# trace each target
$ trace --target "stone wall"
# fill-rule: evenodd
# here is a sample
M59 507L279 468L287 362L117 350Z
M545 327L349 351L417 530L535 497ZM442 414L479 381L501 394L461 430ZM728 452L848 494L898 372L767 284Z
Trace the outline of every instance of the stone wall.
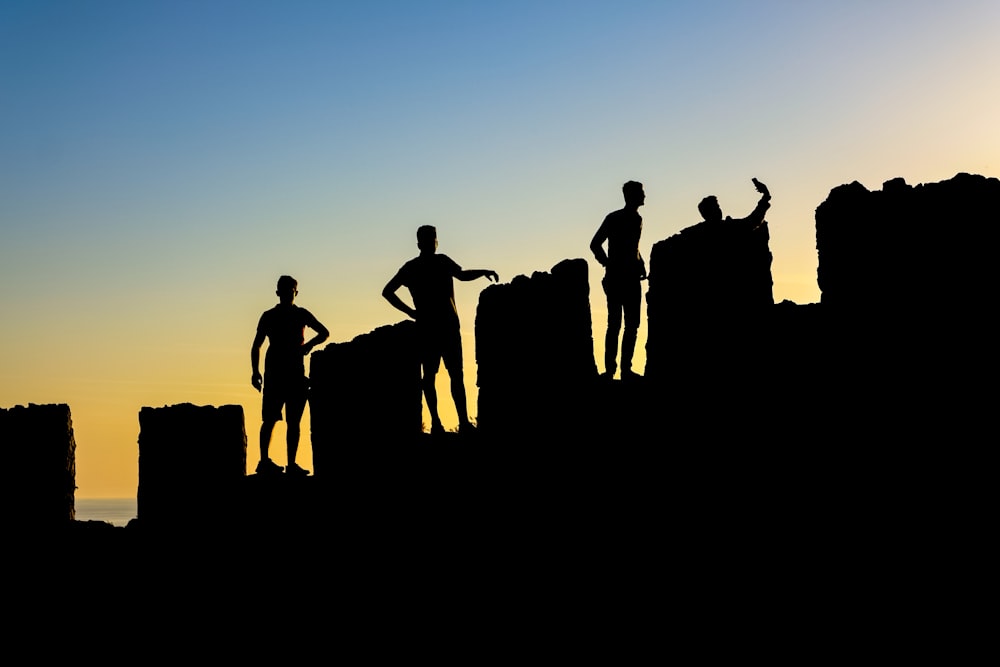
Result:
M247 439L242 405L200 406L187 403L158 408L144 407L139 411L139 480L137 496L137 519L146 525L195 524L230 521L241 516L241 486L246 474Z
M835 187L816 210L818 277L826 323L823 354L832 383L849 388L845 394L827 394L826 401L840 405L839 411L877 426L866 431L885 441L902 442L913 438L942 445L977 441L986 415L992 413L988 392L975 377L993 375L997 326L990 310L982 306L996 298L994 247L985 239L1000 214L1000 179L961 173L946 181L909 186L901 177L885 182L881 191L870 191L857 182Z
M422 433L421 369L416 348L416 324L412 321L404 321L384 326L344 343L332 343L312 353L310 360L310 423L315 475L322 476L335 470L339 457L352 457L390 449L402 442L408 442Z
M1000 217L1000 179L961 173L946 181L909 186L901 177L886 181L880 191L870 191L857 182L835 187L815 211L818 264L818 282L824 306L841 309L875 311L896 317L905 311L938 312L969 308L992 296L994 248L979 235L992 233L991 225Z
M3 450L2 467L7 471L0 498L8 518L16 524L43 527L70 521L75 518L75 462L76 444L69 406L64 404L28 405L6 409L0 408L0 441Z
M517 276L510 283L487 286L480 294L475 324L478 396L478 425L482 434L492 437L527 437L532 434L568 435L561 432L590 411L591 389L597 376L590 308L588 263L580 258L565 260L555 265L550 272L534 272L531 277Z
M695 382L719 375L726 377L752 371L739 368L756 357L748 352L764 340L761 318L767 318L773 305L770 250L767 225L753 232L741 225L723 222L699 223L653 245L651 252L647 296L647 344L646 379L657 382Z
M942 489L974 497L989 487L971 484L994 411L988 383L995 369L996 324L984 302L995 293L991 244L985 241L1000 207L1000 181L961 173L947 182L911 186L896 178L874 193L855 182L835 188L815 212L822 304L773 303L767 234L747 234L722 226L696 225L654 244L650 255L645 378L632 384L601 382L595 361L587 261L577 258L481 291L475 319L476 369L465 370L479 384L478 438L422 439L421 375L413 321L400 322L314 352L311 358L311 436L316 479L262 481L246 476L246 438L242 407L178 405L140 410L138 517L144 525L204 525L265 519L278 527L297 517L296 529L343 516L403 516L410 526L450 511L467 523L481 518L484 505L502 519L514 507L533 517L545 505L544 530L572 516L590 519L618 502L612 522L638 507L653 508L653 519L677 488L701 499L737 488L736 501L783 484L777 505L797 503L796 493L809 493L835 508L874 489L906 489L892 500L903 510L916 494L932 499ZM0 410L0 433L9 471L4 500L16 519L43 525L74 518L75 443L68 405L27 406ZM364 466L341 466L356 453L369 459Z

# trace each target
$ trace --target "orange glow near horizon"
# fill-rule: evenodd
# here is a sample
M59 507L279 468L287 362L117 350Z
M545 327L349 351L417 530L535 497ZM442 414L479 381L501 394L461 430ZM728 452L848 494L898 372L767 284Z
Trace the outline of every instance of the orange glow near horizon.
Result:
M287 273L300 281L297 301L331 330L330 342L345 342L401 318L380 296L385 282L417 252L415 230L423 223L437 226L440 250L466 268L495 269L503 284L578 256L588 260L595 360L601 371L606 317L600 275L587 246L605 214L622 206L621 183L638 179L646 192L640 250L648 261L652 245L700 221L696 202L715 194L726 216L743 217L758 201L751 177L765 181L774 197L768 216L775 302L818 303L815 210L833 188L856 180L873 191L897 176L914 185L945 180L962 171L1000 178L1000 87L1000 3L960 0L947 3L756 3L625 3L568 11L562 4L430 6L399 2L390 13L365 3L251 4L236 21L216 8L186 3L76 3L70 20L47 3L0 3L0 80L4 94L0 147L0 407L61 402L70 406L77 443L77 497L133 497L137 489L139 410L183 403L244 406L248 473L257 465L261 397L250 385L250 346L259 314L275 304L275 279ZM474 317L485 279L455 286L463 333L470 417L477 417ZM443 368L437 386L445 428L458 425ZM312 468L308 408L302 420L301 465ZM642 317L634 367L644 368L647 321ZM273 459L284 463L284 426L272 438Z

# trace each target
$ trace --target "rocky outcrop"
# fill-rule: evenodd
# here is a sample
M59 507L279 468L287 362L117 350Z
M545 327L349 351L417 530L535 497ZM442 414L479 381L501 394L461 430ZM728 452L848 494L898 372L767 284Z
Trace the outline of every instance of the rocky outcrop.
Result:
M66 404L29 405L0 410L0 441L2 445L5 481L0 485L2 504L15 522L33 526L50 526L74 520L75 514L75 461L76 445L70 409Z
M982 226L991 224L1000 210L1000 179L961 173L946 181L909 186L901 177L885 182L881 191L870 191L856 182L834 188L816 210L818 277L827 323L823 354L832 382L851 388L847 395L831 394L823 398L832 405L843 399L842 411L865 420L880 438L946 442L978 440L985 415L992 411L987 394L975 377L994 368L995 319L981 305L994 297L993 245L979 238Z
M766 224L756 230L729 221L699 223L653 245L650 255L647 301L647 358L645 372L647 380L663 385L672 385L682 393L709 391L719 378L743 377L757 371L745 365L759 359L758 346L766 341L767 320L773 307L770 249Z
M650 257L649 288L656 296L657 307L711 313L742 310L773 305L769 235L766 223L754 231L740 222L725 220L716 222L702 222L686 228L674 235L653 245Z
M574 416L590 413L592 389L597 376L589 299L588 265L584 259L567 259L555 265L550 272L534 272L531 277L517 276L509 283L488 286L481 292L475 322L478 398L478 424L482 435L507 441L516 438L547 436L565 438L574 435L570 431L579 421Z
M376 450L391 451L395 443L410 442L422 433L421 369L416 346L416 324L412 321L403 321L396 324L381 327L343 343L332 343L312 353L310 360L310 424L315 474L321 476L336 470L338 458L375 454Z
M276 545L288 539L322 539L347 525L360 543L389 536L400 541L385 552L395 554L434 532L467 545L468 526L487 527L491 549L500 530L518 539L554 537L568 525L590 536L596 521L613 530L630 521L635 535L662 521L665 506L713 530L728 520L755 532L762 517L787 516L794 531L826 518L844 525L840 512L851 503L878 533L905 520L921 528L943 499L959 498L972 509L989 486L973 482L993 406L979 376L993 374L995 325L982 304L997 280L988 273L990 245L958 234L957 222L986 221L1000 208L1000 181L961 173L950 181L911 187L898 178L873 193L856 183L835 188L816 211L821 304L773 303L767 236L719 226L694 226L652 246L647 303L647 377L626 384L599 380L594 358L587 263L580 258L482 290L475 321L479 433L471 438L421 434L422 401L414 322L401 322L312 353L310 394L315 477L262 479L245 474L246 439L240 406L144 408L141 413L139 522L240 526L237 537L250 546L264 533ZM0 434L17 459L16 501L28 490L45 494L45 522L72 517L73 439L67 406L31 406L0 413ZM868 517L868 503L882 503L892 511Z
M240 486L246 474L247 439L242 405L200 406L187 403L157 408L143 407L139 413L139 480L137 498L137 520L147 526L169 526L206 520L228 522L242 516Z
M843 310L885 313L894 318L905 312L937 313L965 308L992 294L993 246L979 236L982 225L988 226L1000 217L1000 179L961 173L948 180L911 186L900 177L885 182L881 191L870 191L858 182L835 187L815 211L818 260L818 282L824 306Z

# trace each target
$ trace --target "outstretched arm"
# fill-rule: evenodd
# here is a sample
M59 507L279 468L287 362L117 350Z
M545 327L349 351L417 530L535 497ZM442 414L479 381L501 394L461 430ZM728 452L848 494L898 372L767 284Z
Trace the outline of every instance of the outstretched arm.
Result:
M399 288L402 287L402 281L398 273L383 287L382 295L392 306L404 313L413 319L417 318L416 310L405 303L396 293Z
M756 188L761 193L761 197L753 212L745 219L750 225L752 230L756 230L765 223L764 216L770 205L771 196L766 185L754 178L751 179Z
M770 200L770 194L767 186L754 177L752 181L756 188L762 195L762 199Z
M486 269L475 269L471 270L461 270L456 274L456 278L462 281L470 281L482 277L487 277L493 282L498 282L499 278L497 273L495 271Z

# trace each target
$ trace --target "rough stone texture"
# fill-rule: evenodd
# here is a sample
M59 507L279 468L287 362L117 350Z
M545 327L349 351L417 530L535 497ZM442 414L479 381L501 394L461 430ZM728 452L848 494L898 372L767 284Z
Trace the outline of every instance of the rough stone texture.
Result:
M591 320L587 261L578 258L565 260L555 265L549 273L535 272L531 277L517 276L509 283L489 286L481 292L475 321L478 397L478 425L481 432L492 437L531 437L532 433L564 434L567 425L578 423L590 410L591 389L597 376Z
M753 371L739 366L756 358L744 351L761 342L762 319L767 317L773 304L770 249L766 224L756 231L724 222L702 222L654 244L650 254L649 285L647 295L647 344L646 379L660 383L677 380L685 383L705 379L714 374L731 375Z
M374 448L388 449L394 443L411 440L422 433L422 414L421 371L416 346L416 324L412 321L404 321L391 325L385 325L345 343L332 343L312 353L310 363L310 423L315 474L319 476L333 472L340 457L354 457Z
M247 439L242 405L201 406L185 403L161 408L143 407L139 413L139 478L137 498L137 520L146 525L164 525L183 522L201 521L207 523L231 521L240 515L240 485L246 474Z
M976 222L991 223L1000 209L996 179L960 175L948 183L911 187L897 179L875 194L856 184L836 188L816 212L823 294L822 304L771 303L769 250L757 238L743 243L688 229L654 246L649 267L647 377L632 384L596 380L585 262L577 260L482 291L476 322L480 435L407 438L420 430L420 371L412 345L412 322L387 327L313 354L314 448L322 475L303 479L240 477L245 514L235 537L220 538L216 515L209 538L191 542L227 566L263 544L290 560L323 553L335 533L338 557L354 555L360 563L377 563L378 576L398 570L400 554L426 554L451 570L464 559L482 571L476 556L507 547L500 569L553 548L567 548L543 571L546 575L585 555L599 555L587 570L606 569L607 555L621 555L627 572L639 553L660 564L677 545L695 545L694 558L708 557L713 572L735 543L760 553L831 553L837 569L844 554L904 543L899 563L935 544L934 528L982 535L993 482L984 460L993 412L992 392L982 386L995 371L995 326L982 305L995 287L989 245L970 237ZM152 478L143 471L154 451L167 457L161 479L161 510L190 492L191 470L205 466L186 433L170 435L140 458L140 488ZM383 458L341 467L333 453L351 449L387 452ZM727 257L728 282L703 273L716 254ZM163 541L152 539L149 552L161 558Z
M75 516L75 457L76 445L69 405L63 404L30 405L6 409L0 408L0 440L3 452L3 465L6 471L5 480L2 486L2 504L10 518L20 524L43 527L74 520Z
M988 227L1000 218L1000 179L962 173L946 181L910 186L900 177L884 182L882 191L870 191L857 182L835 187L815 211L818 260L818 282L824 306L841 309L877 311L897 316L902 311L920 310L934 312L973 305L983 297L992 296L994 249L975 232L979 223Z
M992 245L980 236L979 228L987 229L1000 218L1000 180L962 173L946 181L910 186L900 177L885 182L881 191L869 191L857 182L834 188L816 210L818 275L823 307L828 310L824 355L831 372L831 381L852 389L846 396L831 394L826 397L831 406L842 400L841 411L867 420L871 436L898 443L914 437L925 443L975 442L988 427L983 418L992 412L988 393L976 378L995 374L996 319L981 305L995 299L996 283Z

